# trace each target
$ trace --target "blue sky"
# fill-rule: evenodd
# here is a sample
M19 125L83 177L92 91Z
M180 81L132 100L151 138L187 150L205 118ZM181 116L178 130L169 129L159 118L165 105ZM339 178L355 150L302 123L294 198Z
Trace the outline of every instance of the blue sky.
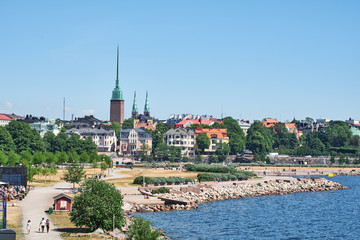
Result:
M70 120L72 113L76 117L92 114L103 120L109 119L110 97L115 84L116 64L116 45L120 45L120 83L125 100L125 118L130 117L134 91L136 91L139 111L144 111L145 92L149 90L149 99L152 115L163 120L173 113L209 114L220 118L222 108L225 115L252 120L273 117L282 120L303 119L308 116L315 118L324 117L334 119L360 118L360 113L357 109L360 83L360 26L359 1L209 1L184 0L180 1L32 1L0 0L0 112L23 115L30 114L52 118L62 117L63 97L66 97L66 118Z

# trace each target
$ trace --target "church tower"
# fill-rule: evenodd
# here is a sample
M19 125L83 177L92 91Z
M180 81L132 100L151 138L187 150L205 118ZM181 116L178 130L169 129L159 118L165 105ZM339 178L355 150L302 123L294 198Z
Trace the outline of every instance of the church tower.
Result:
M110 122L115 122L122 123L124 120L124 101L122 91L120 88L119 83L119 47L117 47L117 63L116 82L115 87L112 92L112 97L110 101Z
M144 110L144 115L150 117L150 109L148 99L148 91L146 91L146 98Z
M134 93L134 98L132 110L132 117L133 119L137 119L138 117L138 109L136 101L136 90Z

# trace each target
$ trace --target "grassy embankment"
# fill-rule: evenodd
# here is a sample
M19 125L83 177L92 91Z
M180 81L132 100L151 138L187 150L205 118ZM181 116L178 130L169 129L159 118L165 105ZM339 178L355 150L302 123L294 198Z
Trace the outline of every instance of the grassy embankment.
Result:
M22 214L21 209L18 205L18 201L17 201L11 200L13 201L8 202L7 211L7 228L14 229L16 232L16 240L23 240L24 238L24 232L22 224ZM12 206L12 203L15 203L15 206Z
M70 216L68 212L54 212L53 214L49 215L49 216L56 227L58 227L58 230L62 232L61 237L66 240L98 240L99 238L100 237L95 234L89 233L89 232L88 228L81 228L74 225L70 220ZM105 234L105 235L102 239L108 240L113 239L111 236Z
M124 177L120 178L107 180L107 182L112 183L117 187L123 187L138 186L140 185L136 185L132 184L133 180L137 177L141 176L152 177L170 177L172 176L177 177L192 178L196 178L198 172L188 172L175 170L153 169L138 168L135 168L131 169L121 169L123 170L116 172ZM114 171L116 171L115 168Z
M37 175L34 176L34 181L28 184L35 187L46 187L51 186L55 184L63 181L62 179L64 175L64 172L66 172L66 169L58 169L58 171L56 175L47 176ZM95 175L97 172L97 174L101 173L101 169L99 168L95 168L97 169L84 169L86 173L86 177L90 177Z

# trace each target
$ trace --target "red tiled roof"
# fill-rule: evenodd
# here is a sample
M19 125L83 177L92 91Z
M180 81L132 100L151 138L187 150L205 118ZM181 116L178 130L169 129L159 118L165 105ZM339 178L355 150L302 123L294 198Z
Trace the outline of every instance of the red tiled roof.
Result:
M192 124L202 124L209 125L214 122L216 122L216 119L215 118L207 119L192 119L186 118L188 119L183 119L183 120L176 124L175 123L175 127L182 127L188 122L192 122Z
M207 134L207 135L211 140L211 136L215 134L216 134L219 139L225 138L229 137L227 135L227 129L218 129L216 128L204 129L200 127L197 127L195 131L196 135L200 134L198 133L203 133Z
M7 120L11 121L13 119L11 118L5 114L0 114L0 120Z

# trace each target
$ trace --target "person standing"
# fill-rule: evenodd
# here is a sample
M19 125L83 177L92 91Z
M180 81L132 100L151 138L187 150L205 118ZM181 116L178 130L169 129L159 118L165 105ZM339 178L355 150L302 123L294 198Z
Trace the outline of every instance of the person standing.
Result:
M47 233L49 233L50 226L50 222L48 218L46 221L46 225Z
M28 235L29 233L30 235L31 225L31 220L28 220L26 227Z
M41 228L42 233L44 233L44 229L45 229L46 222L44 218L41 219L43 220L41 220L39 225Z

